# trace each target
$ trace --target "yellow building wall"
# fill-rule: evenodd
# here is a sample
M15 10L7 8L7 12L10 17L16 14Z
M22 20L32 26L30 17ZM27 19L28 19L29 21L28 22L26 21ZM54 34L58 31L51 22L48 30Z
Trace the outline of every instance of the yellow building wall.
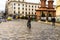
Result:
M60 0L56 0L56 5L60 5Z
M56 16L59 16L60 14L60 7L57 7L56 12Z
M60 0L56 0L56 15L57 17L60 16Z

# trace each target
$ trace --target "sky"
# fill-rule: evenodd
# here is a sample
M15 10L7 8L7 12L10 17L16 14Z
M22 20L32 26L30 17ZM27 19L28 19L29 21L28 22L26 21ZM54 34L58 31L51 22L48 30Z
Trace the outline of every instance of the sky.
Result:
M5 4L7 0L0 0L0 11L5 10ZM40 0L27 0L25 1L30 2L39 3ZM53 1L55 1L54 4L56 4L56 0Z

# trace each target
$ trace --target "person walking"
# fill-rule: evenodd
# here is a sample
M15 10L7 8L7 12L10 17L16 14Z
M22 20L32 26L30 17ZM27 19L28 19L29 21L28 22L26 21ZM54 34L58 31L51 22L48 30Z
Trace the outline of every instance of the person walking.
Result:
M52 17L52 26L56 26L55 25L56 20L55 17Z
M28 18L27 26L30 30L31 28L31 20L30 15Z

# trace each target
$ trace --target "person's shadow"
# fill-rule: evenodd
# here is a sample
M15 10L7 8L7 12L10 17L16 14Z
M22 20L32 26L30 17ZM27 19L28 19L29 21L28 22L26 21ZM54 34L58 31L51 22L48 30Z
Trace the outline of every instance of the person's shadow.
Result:
M31 28L30 30L27 26L27 30L30 35L31 33Z

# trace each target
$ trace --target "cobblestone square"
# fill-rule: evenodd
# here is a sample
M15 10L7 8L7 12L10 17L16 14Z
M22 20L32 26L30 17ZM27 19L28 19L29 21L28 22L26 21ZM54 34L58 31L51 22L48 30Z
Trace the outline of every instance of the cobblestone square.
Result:
M55 27L51 25L39 22L35 22L33 21L31 22L32 28L31 29L27 28L27 20L24 20L20 19L18 20L11 21L3 22L0 24L0 40L60 40L60 27L59 26L55 26Z

